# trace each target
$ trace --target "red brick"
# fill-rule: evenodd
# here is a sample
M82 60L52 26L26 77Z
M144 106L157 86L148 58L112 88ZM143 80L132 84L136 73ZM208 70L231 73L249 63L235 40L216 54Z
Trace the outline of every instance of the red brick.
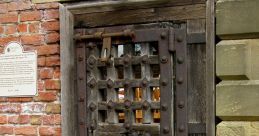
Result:
M0 13L7 13L8 12L8 8L6 7L8 7L7 3L2 3L4 4L0 4Z
M0 135L4 135L7 134L12 135L13 133L13 127L11 126L0 126L0 131L1 129L0 134Z
M45 115L42 117L43 125L54 125L55 123L54 119L55 119L54 115Z
M19 124L26 124L30 123L30 116L28 115L20 115L19 118Z
M0 115L0 124L6 124L7 122L7 116L5 115Z
M45 85L43 81L38 81L37 86L38 84L37 88L38 86L38 90L44 90L45 89Z
M31 3L28 1L14 1L16 2L12 2L8 4L8 10L10 11L21 10L25 10L33 8L31 7Z
M44 13L44 18L45 20L58 19L59 17L59 10L55 9L53 10L45 10Z
M39 75L40 79L49 79L53 77L53 74L54 72L52 68L42 68L44 69L40 69Z
M54 136L61 136L62 133L60 132L62 132L60 127L56 128L55 127L55 131L56 131Z
M4 32L4 26L0 26L0 34L3 34Z
M27 104L29 103L26 103L22 104L22 113L27 114L39 113L43 113L44 111L44 104L35 103L31 103Z
M19 122L19 116L9 116L8 119L8 123L11 124L18 124Z
M13 34L17 32L17 26L15 25L10 25L6 26L6 28L5 33L8 34Z
M19 43L19 38L18 37L8 36L10 37L6 37L0 38L0 46L4 46L8 44L9 42L14 41L18 41Z
M6 102L8 100L4 97L0 97L0 102Z
M39 9L54 9L52 8L58 9L59 7L59 3L45 3L43 4L36 4L36 8Z
M54 124L56 125L60 125L61 123L61 115L59 114L55 114L54 117Z
M52 102L57 100L57 97L56 92L39 92L37 97L34 98L35 101L48 102Z
M54 79L59 79L60 77L60 68L58 66L56 69L55 67L54 73L53 77L54 75Z
M42 16L42 15L41 11L28 11L26 12L22 12L20 15L20 21L24 22L25 21L37 21L41 20Z
M42 136L53 136L57 133L56 132L55 128L51 127L40 127L39 130L39 134Z
M43 31L58 31L60 29L60 25L59 21L53 21L49 22L43 22L41 25L41 29L42 27Z
M28 28L28 25L26 24L19 24L17 27L18 32L24 33L27 32Z
M8 100L6 101L13 102L29 102L33 100L31 97L13 97L15 98L10 97L6 99Z
M44 36L40 34L34 34L32 35L23 35L21 36L21 40L22 44L26 44L37 45L43 44L44 40Z
M46 33L45 39L46 43L55 43L60 41L60 37L59 33L55 32L47 34Z
M46 57L46 66L60 66L60 57L56 55L57 56L54 56Z
M45 80L45 88L49 90L53 90L60 89L61 85L60 87L60 80L55 80L47 79L49 80Z
M59 46L60 47L58 44L52 44L54 45L39 46L37 47L37 51L38 55L48 55L59 54L60 50Z
M46 66L46 57L39 57L37 60L38 66Z
M23 127L19 127L15 128L15 134L17 135L32 136L36 136L37 134L37 127L31 126L21 126Z
M33 23L29 24L29 32L34 33L38 33L39 31L39 27L40 23L36 22L37 23Z
M18 21L18 14L16 13L7 13L5 14L0 14L0 23L17 23Z
M21 111L21 105L19 104L0 104L0 113L20 113Z
M33 125L41 125L42 123L42 116L40 115L32 115L31 118L31 122L29 122Z

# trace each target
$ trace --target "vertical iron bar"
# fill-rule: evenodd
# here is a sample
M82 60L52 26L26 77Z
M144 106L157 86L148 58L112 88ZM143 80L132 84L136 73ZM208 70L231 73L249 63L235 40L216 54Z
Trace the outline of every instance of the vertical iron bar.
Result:
M188 128L187 101L187 93L188 95L187 88L187 55L186 30L186 26L184 23L181 28L177 29L175 29L175 42L176 56L175 60L176 60L176 105L176 135L179 136L188 136Z

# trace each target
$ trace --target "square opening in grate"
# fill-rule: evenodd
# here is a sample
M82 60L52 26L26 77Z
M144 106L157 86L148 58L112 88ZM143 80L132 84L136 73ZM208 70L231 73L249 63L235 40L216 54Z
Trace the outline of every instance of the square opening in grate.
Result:
M98 96L98 101L107 101L107 90L105 89L99 89Z
M152 96L151 95L152 101L160 101L160 87L151 87L152 94L151 92L151 94Z
M142 88L134 88L134 101L141 101L142 99Z
M125 98L125 92L124 88L118 88L114 89L116 90L117 101L120 102L124 102Z
M106 80L107 78L107 68L105 67L99 67L98 70L99 70L98 75L99 79L102 80Z
M119 79L123 79L124 77L124 67L122 66L117 66L116 68L117 78Z
M150 44L150 55L158 55L159 53L158 43L156 42L152 42L148 44Z
M135 123L143 123L143 111L141 110L136 110L134 111L135 115Z
M132 65L133 75L133 77L137 79L141 79L141 73L142 75L141 70L141 65Z
M153 122L156 123L160 123L160 110L156 109L154 109L153 111L152 109L153 118Z
M141 56L142 52L141 54L141 48L142 50L141 46L142 45L137 43L134 45L134 49L133 52L134 50L133 55L136 56Z
M151 69L151 76L154 78L159 78L160 76L160 66L157 64L152 64L154 65L150 65Z
M124 45L118 45L117 48L117 52L116 55L117 53L116 57L123 57L124 55Z
M107 121L107 111L105 110L99 110L98 113L98 121L99 123L103 123Z
M118 116L118 122L120 123L124 123L125 121L125 115L124 111L120 110L115 111L117 112Z

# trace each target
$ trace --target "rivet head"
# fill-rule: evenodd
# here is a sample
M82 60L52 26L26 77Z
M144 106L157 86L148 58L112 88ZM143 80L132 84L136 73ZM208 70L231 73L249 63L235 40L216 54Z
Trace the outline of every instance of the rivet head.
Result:
M146 55L142 57L142 63L147 64L149 61L149 59L147 55Z
M161 61L160 59L161 63L167 63L168 62L168 58L166 56L162 56Z
M143 109L146 110L148 109L150 105L149 106L149 102L145 101L144 101L142 105Z
M89 109L92 111L95 111L97 107L94 103L92 103L89 105Z
M183 38L180 36L179 35L176 39L178 43L179 41L179 43L183 41Z
M165 111L166 111L168 107L167 104L162 104L161 107L162 110Z
M164 78L161 82L162 87L163 86L166 86L168 83L169 82L165 79Z
M124 87L129 87L130 86L130 82L127 78L124 82Z
M95 130L95 128L96 128L94 123L91 123L90 128L91 130Z
M178 85L179 84L182 84L183 82L183 78L181 77L180 76L177 80Z
M145 77L145 79L143 79L142 84L143 87L147 87L148 83L148 81Z
M95 44L92 42L89 42L88 46L91 50L92 49L95 47Z
M164 135L165 134L169 133L170 130L169 127L164 127L163 130Z
M92 79L89 83L89 87L92 88L94 88L96 84L96 83L95 79Z
M178 57L177 60L178 64L182 64L184 61L183 57Z
M130 129L130 123L126 123L128 122L124 123L124 127L127 129Z
M110 100L107 104L108 109L112 109L114 107L114 103Z
M112 88L114 85L113 81L110 79L107 81L107 86L108 88Z
M165 39L167 35L165 32L162 32L160 36L161 36L161 39Z
M184 109L184 101L180 101L178 104L178 107L182 109L183 107Z
M185 127L182 125L181 125L178 130L180 131L178 132L184 132L185 131Z
M128 109L129 109L131 105L131 101L129 100L125 100L124 103L125 108Z

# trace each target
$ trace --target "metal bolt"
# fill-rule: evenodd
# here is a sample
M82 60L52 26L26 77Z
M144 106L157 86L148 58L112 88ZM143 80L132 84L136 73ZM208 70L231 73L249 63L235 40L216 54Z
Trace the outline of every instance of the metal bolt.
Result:
M93 88L95 87L96 83L97 82L93 79L92 79L89 84L90 87Z
M180 101L178 105L178 107L182 109L183 107L184 109L184 101Z
M125 87L129 87L130 83L130 81L129 80L125 80L124 85Z
M126 109L129 109L131 105L131 102L129 100L125 100L124 104Z
M110 78L107 83L108 88L112 88L113 86L113 82Z
M149 104L146 100L145 103L144 101L142 106L144 110L147 110L149 108Z
M130 124L128 123L124 123L124 127L127 129L130 129Z
M110 100L107 104L108 109L112 109L114 107L114 103Z
M79 97L79 102L84 102L84 98L82 96L80 99Z
M95 111L97 107L96 106L94 103L91 103L89 107L91 111Z
M167 35L165 32L162 32L160 36L161 36L161 39L165 39Z
M168 62L168 58L165 56L163 56L160 61L162 62L160 63L167 63Z
M183 41L183 38L179 36L178 36L176 40L178 41L176 42L180 42L179 43Z
M182 64L184 61L183 57L178 57L177 60L178 64Z
M179 77L177 81L178 84L182 84L183 82L183 78L181 77Z
M96 129L95 128L95 124L93 123L91 123L90 128L92 130Z
M169 82L165 79L163 79L161 83L163 85L161 86L166 86L168 83Z
M166 111L168 107L167 108L167 104L162 104L161 107L162 110L165 111Z
M185 130L184 124L183 126L182 124L179 128L179 132L184 132Z
M169 127L164 127L163 129L163 133L165 133L165 134L169 133L170 130Z
M147 79L145 79L147 78L143 79L142 84L143 87L146 87L148 83Z
M79 56L78 60L81 61L83 61L83 57L81 56Z
M149 60L148 56L146 54L144 57L143 55L142 62L142 63L147 64Z
M93 42L90 42L88 45L89 48L92 49L96 46L95 45Z

